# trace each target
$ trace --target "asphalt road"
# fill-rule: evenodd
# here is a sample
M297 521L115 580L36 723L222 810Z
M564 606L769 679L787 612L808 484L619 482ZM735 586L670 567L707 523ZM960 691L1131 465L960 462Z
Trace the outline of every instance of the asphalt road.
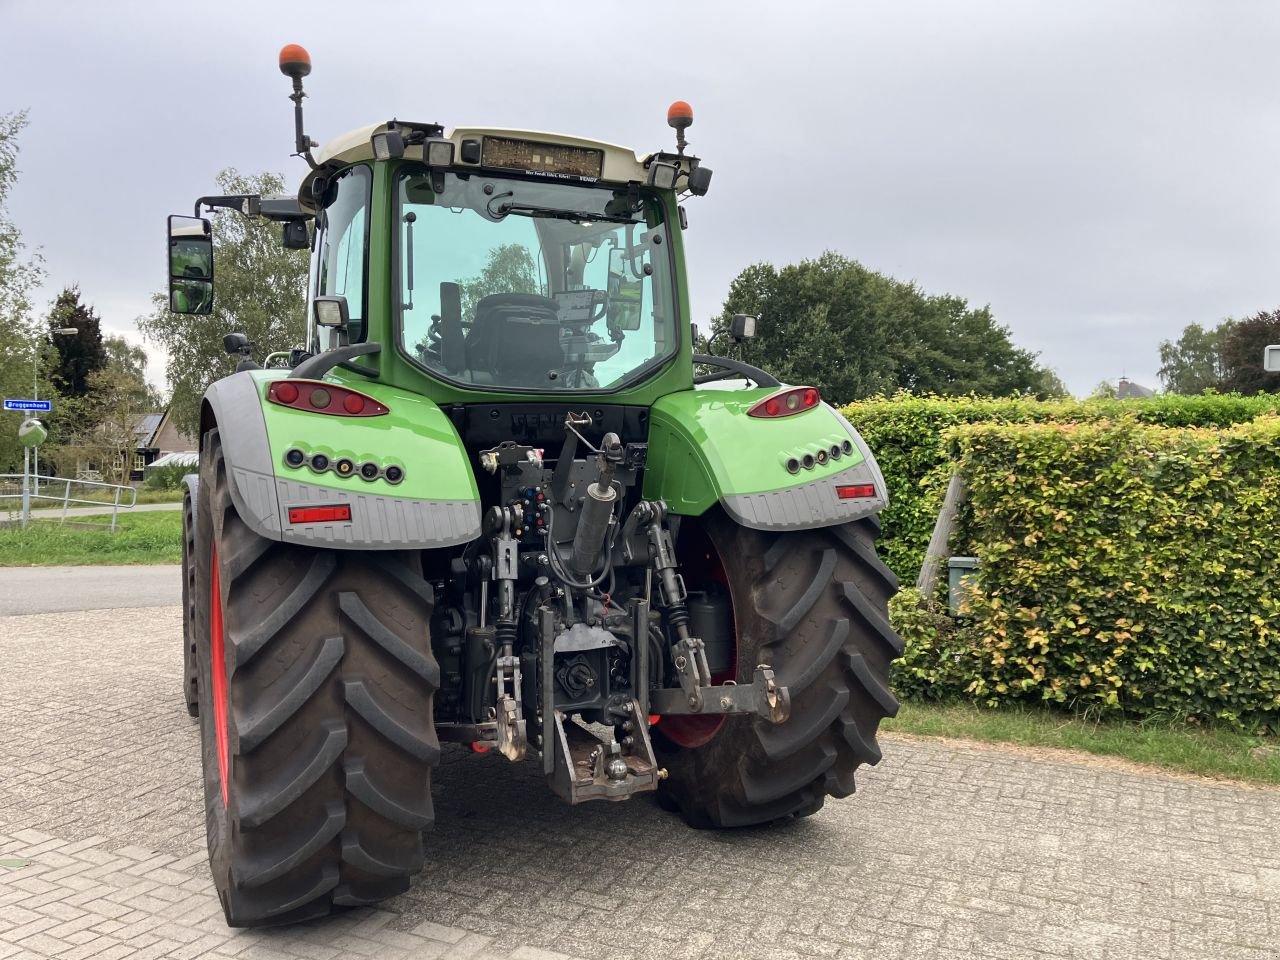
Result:
M859 774L858 794L781 829L694 832L646 798L568 808L545 787L537 765L449 749L434 777L437 823L427 839L427 864L409 892L380 906L285 930L249 931L226 929L205 864L197 728L180 701L180 610L169 606L50 613L0 618L0 957L118 960L160 958L468 958L472 960L554 960L570 956L627 960L798 960L802 958L1064 958L1068 960L1277 960L1280 929L1280 789L1251 789L1079 760L1049 759L949 742L884 738L884 762ZM83 601L118 569L73 568L60 590ZM147 582L147 571L133 571L117 582L122 593ZM160 568L164 582L177 586L173 568Z
M140 565L136 566L88 566L0 567L0 617L47 613L124 608L138 608L181 605L181 578L179 565Z

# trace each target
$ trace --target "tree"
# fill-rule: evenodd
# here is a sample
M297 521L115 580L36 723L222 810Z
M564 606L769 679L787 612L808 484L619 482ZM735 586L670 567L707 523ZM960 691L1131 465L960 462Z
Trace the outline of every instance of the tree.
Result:
M1035 363L1035 355L1012 345L1007 328L996 323L988 307L973 309L959 296L928 296L915 286L872 271L839 254L827 251L820 258L778 268L764 262L747 267L732 281L721 317L712 322L715 333L724 331L733 313L758 315L757 338L747 347L747 357L789 382L816 385L833 404L899 389L945 394L1045 394L1062 386Z
M138 441L135 426L142 415L159 411L163 406L162 400L148 383L145 374L147 359L145 350L118 336L108 336L102 341L106 362L88 375L84 395L61 397L54 410L50 444L45 452L51 462L57 462L60 475L70 476L78 461L99 464L105 479L111 482L126 482Z
M41 370L41 339L30 317L32 293L43 277L42 259L38 253L27 256L20 231L7 214L7 199L17 180L18 137L27 122L25 112L0 115L0 392L7 396L26 397L32 388L33 366L38 376ZM0 472L11 472L22 464L22 451L16 437L20 414L0 415ZM42 395L48 390L47 383L41 387Z
M72 285L63 289L52 304L47 326L56 355L51 375L55 388L62 397L82 397L89 391L89 376L107 366L107 355L104 346L99 317L93 308L82 303L78 285ZM56 334L60 328L75 329L77 334Z
M292 348L303 343L306 323L305 310L307 263L306 252L282 248L278 224L264 219L248 219L235 212L221 209L213 215L213 230L216 283L212 315L182 315L169 312L167 292L153 295L153 312L137 320L143 335L168 350L167 377L171 391L170 410L177 428L192 435L198 432L200 400L210 383L234 371L235 359L224 354L222 336L233 331L244 332L254 344L259 355ZM217 194L278 194L284 191L284 178L275 174L242 175L230 168L217 175Z
M1229 319L1214 327L1204 327L1197 323L1186 325L1177 341L1164 340L1160 345L1159 352L1161 364L1159 375L1165 390L1171 394L1198 395L1209 389L1222 391L1224 374L1221 355L1222 341L1235 322Z
M1268 312L1264 311L1244 320L1232 321L1222 337L1220 350L1222 371L1222 389L1226 392L1249 394L1280 392L1280 375L1263 371L1263 356L1266 345L1280 343L1280 310Z
M1032 392L1038 399L1050 399L1071 398L1072 394L1056 371L1047 367L1040 369L1038 382Z
M106 357L105 368L133 382L136 386L136 391L142 402L142 408L138 412L159 412L164 406L164 399L157 390L150 385L146 377L148 358L146 351L142 346L132 344L122 336L109 335L102 341Z
M474 318L475 305L486 296L498 293L540 293L540 287L533 257L527 247L519 243L498 245L490 250L488 261L478 276L459 280L462 316L469 320Z

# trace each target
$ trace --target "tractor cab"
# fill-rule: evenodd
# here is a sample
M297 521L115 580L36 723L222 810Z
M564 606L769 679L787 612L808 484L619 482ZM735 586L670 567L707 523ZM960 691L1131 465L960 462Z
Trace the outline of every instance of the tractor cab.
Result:
M692 124L692 109L682 101L671 105L667 121L677 132L676 152L639 153L613 144L541 132L390 121L356 129L320 148L303 132L301 80L311 68L301 48L285 48L280 68L294 80L297 153L311 166L296 198L206 197L196 203L196 218L171 217L171 310L208 313L213 300L212 228L200 208L224 207L285 222L285 246L298 246L298 228L312 222L306 353L317 356L336 351L331 363L309 367L309 375L355 360L376 378L442 400L465 402L476 394L614 396L645 401L693 385L693 349L680 234L686 222L681 197L707 194L712 172L686 151L685 130ZM633 387L662 381L643 398L624 397Z

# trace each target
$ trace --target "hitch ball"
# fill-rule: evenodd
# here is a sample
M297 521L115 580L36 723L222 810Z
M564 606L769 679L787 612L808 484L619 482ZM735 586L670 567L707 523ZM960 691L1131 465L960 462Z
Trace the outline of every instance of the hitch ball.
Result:
M625 779L628 773L628 768L625 760L619 757L613 757L607 761L605 767L608 778L615 781L621 781Z

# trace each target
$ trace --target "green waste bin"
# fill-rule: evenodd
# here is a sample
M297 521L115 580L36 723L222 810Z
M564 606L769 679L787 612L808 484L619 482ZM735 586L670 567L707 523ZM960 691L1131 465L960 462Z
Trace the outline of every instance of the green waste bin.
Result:
M948 608L951 615L956 616L961 614L961 606L976 581L979 560L975 557L951 557L948 564L949 570Z

